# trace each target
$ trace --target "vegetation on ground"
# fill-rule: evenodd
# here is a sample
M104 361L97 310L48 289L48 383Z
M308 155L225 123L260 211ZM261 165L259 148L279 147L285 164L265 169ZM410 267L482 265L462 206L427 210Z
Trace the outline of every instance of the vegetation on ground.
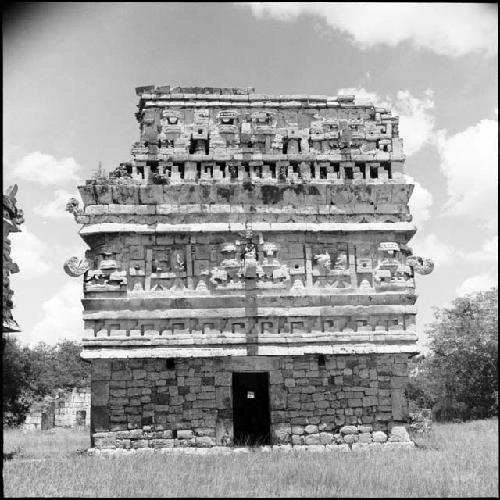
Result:
M18 430L7 430L4 436L4 452L17 452L12 460L4 461L3 476L4 496L145 497L361 497L498 497L498 420L485 420L465 423L435 424L428 437L418 439L418 447L411 450L378 451L353 453L275 452L267 453L263 452L211 455L175 454L157 454L145 456L109 457L78 455L75 450L89 447L89 434L69 430L23 433Z

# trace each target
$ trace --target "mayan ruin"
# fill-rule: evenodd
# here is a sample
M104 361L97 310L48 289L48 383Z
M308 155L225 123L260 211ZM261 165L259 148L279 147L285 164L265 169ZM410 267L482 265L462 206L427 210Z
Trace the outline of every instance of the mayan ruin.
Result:
M13 292L10 285L10 275L19 272L19 267L13 260L11 254L11 248L10 233L17 232L21 230L19 226L24 222L23 211L17 207L16 193L17 195L18 185L12 185L7 190L6 194L3 194L3 266L3 290L2 294L3 308L3 314L2 333L15 332L19 332L20 328L13 316L12 310L14 306L13 299Z
M131 158L105 176L102 171L78 187L84 206L72 198L67 207L81 226L79 233L89 248L84 258L73 257L64 264L68 275L83 278L84 333L82 357L92 364L91 407L91 442L94 449L238 446L248 444L296 446L413 446L407 434L408 412L404 391L410 358L417 353L415 273L428 274L434 268L431 260L413 254L409 243L416 230L408 204L414 186L405 180L403 140L398 135L398 117L375 103L348 95L333 97L309 95L260 95L251 88L178 88L146 86L137 88L140 137L131 149Z

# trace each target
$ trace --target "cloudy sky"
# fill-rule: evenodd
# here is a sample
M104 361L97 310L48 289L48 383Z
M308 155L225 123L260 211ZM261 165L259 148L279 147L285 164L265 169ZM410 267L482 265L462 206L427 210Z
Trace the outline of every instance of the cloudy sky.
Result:
M124 3L57 3L32 5L11 12L5 17L3 34L4 186L19 184L18 204L25 212L23 231L12 236L14 258L22 271L13 277L15 316L23 331L18 338L27 343L82 337L81 312L82 280L68 278L61 266L70 255L82 256L85 249L72 216L64 211L66 200L76 194L76 186L90 176L101 160L106 171L129 159L130 146L138 137L135 87L144 85L253 86L259 93L296 94L324 94L353 93L374 98L377 103L390 106L400 117L400 130L407 154L406 171L416 184L411 204L419 231L411 243L416 254L435 259L435 272L417 278L420 333L432 318L432 306L446 306L455 296L492 287L497 282L498 42L497 6L493 4L271 3L266 4Z

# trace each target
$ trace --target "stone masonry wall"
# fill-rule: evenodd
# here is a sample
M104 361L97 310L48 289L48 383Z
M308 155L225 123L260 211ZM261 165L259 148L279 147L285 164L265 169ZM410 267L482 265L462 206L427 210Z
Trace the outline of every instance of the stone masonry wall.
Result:
M232 372L269 372L272 444L306 445L344 443L349 432L338 433L346 426L357 426L356 439L360 431L370 442L378 431L387 431L391 427L406 420L407 414L403 389L407 379L407 355L401 354L325 356L323 365L318 355L270 357L239 357L156 359L92 360L92 411L91 422L92 446L96 448L131 448L208 447L232 444L233 433L232 388Z
M43 401L34 403L31 407L22 426L23 431L46 430L56 427L73 427L82 426L86 427L90 426L91 408L91 394L90 387L85 388L75 388L71 391L66 391L60 390L58 394L54 397L50 396Z
M91 395L90 388L84 388L80 389L74 388L70 393L62 394L55 402L55 426L59 427L90 426L90 405Z

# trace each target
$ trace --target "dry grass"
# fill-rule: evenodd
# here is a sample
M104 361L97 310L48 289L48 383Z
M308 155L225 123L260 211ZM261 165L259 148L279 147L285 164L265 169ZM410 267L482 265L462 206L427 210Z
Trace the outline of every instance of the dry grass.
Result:
M4 496L144 497L243 497L291 497L409 497L416 496L453 497L498 496L498 436L497 419L459 424L435 425L430 437L420 441L420 447L414 450L394 450L390 452L352 453L348 454L295 452L287 453L258 453L202 456L192 455L163 455L108 458L77 456L75 449L88 447L88 436L81 432L62 431L55 434L40 433L28 434L12 431L4 432L4 452L20 449L20 457L3 463Z

